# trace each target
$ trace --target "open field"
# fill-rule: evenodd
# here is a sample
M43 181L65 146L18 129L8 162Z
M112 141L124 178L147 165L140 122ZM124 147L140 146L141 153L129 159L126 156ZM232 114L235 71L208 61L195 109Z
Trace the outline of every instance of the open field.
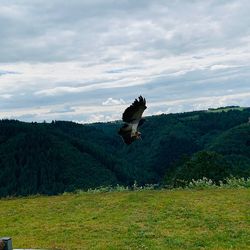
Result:
M224 108L210 109L209 108L208 112L223 112L221 111L227 112L233 110L237 110L241 111L245 109L244 107L226 107Z
M250 196L250 189L209 189L198 191L185 190L165 191L156 191L152 190L103 193L85 193L77 195L70 194L50 197L43 196L24 198L0 199L0 236L12 236L14 248L45 248L74 250L75 249L242 249L250 249L250 223L249 218Z

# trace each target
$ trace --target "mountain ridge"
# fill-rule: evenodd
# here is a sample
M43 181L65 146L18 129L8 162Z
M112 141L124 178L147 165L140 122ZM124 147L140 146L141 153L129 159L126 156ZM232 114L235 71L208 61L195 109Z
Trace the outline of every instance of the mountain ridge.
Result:
M183 173L180 177L188 181L191 177L185 170L188 166L196 170L193 177L199 177L196 172L207 173L213 179L222 179L231 174L241 177L250 176L250 127L248 121L250 114L250 108L230 108L225 107L226 111L221 108L215 112L205 111L197 111L146 117L146 123L141 127L142 141L136 141L131 146L124 145L117 132L122 122L118 121L105 123L79 124L68 121L53 121L49 123L28 123L15 120L0 120L0 196L17 195L26 195L39 193L50 194L56 194L81 188L85 189L103 186L120 184L125 185L132 185L135 180L142 185L152 183L178 185L179 172ZM209 170L220 161L225 162L223 166L227 171L211 174ZM212 159L210 165L206 164L208 159ZM207 170L202 169L205 165Z

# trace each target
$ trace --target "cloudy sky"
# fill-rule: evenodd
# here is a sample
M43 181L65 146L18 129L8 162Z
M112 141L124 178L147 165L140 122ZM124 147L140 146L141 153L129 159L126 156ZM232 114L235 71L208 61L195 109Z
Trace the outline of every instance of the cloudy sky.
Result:
M141 94L146 97L148 104L146 115L194 110L229 105L250 106L250 0L208 0L204 1L186 0L75 0L68 1L56 0L1 0L0 5L0 118L12 118L28 121L72 120L79 122L109 121L119 119L125 107Z

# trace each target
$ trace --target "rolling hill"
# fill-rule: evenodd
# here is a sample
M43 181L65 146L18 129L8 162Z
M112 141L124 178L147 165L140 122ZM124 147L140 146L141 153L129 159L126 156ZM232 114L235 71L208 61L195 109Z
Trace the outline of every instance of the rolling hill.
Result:
M142 128L142 141L138 141L129 146L125 145L116 133L122 121L88 124L83 125L64 121L54 121L50 123L27 123L14 120L0 120L0 196L27 195L40 193L51 195L79 189L85 189L116 184L127 185L132 185L135 180L141 185L151 183L174 185L179 185L177 179L189 180L193 178L208 177L216 181L221 180L230 175L245 177L250 175L250 127L248 121L250 114L250 108L225 108L225 112L220 107L220 112L200 111L147 117L146 121ZM220 166L219 170L216 166Z

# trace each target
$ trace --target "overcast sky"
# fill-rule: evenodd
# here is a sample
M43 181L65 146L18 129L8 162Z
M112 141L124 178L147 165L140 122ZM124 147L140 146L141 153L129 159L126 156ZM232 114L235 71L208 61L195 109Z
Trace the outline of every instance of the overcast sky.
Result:
M189 0L73 0L69 1L55 0L1 0L0 5L0 117L32 121L71 120L79 122L109 121L120 119L123 111L139 94L147 98L146 115L194 110L229 105L250 106L250 0L210 0L202 1Z

